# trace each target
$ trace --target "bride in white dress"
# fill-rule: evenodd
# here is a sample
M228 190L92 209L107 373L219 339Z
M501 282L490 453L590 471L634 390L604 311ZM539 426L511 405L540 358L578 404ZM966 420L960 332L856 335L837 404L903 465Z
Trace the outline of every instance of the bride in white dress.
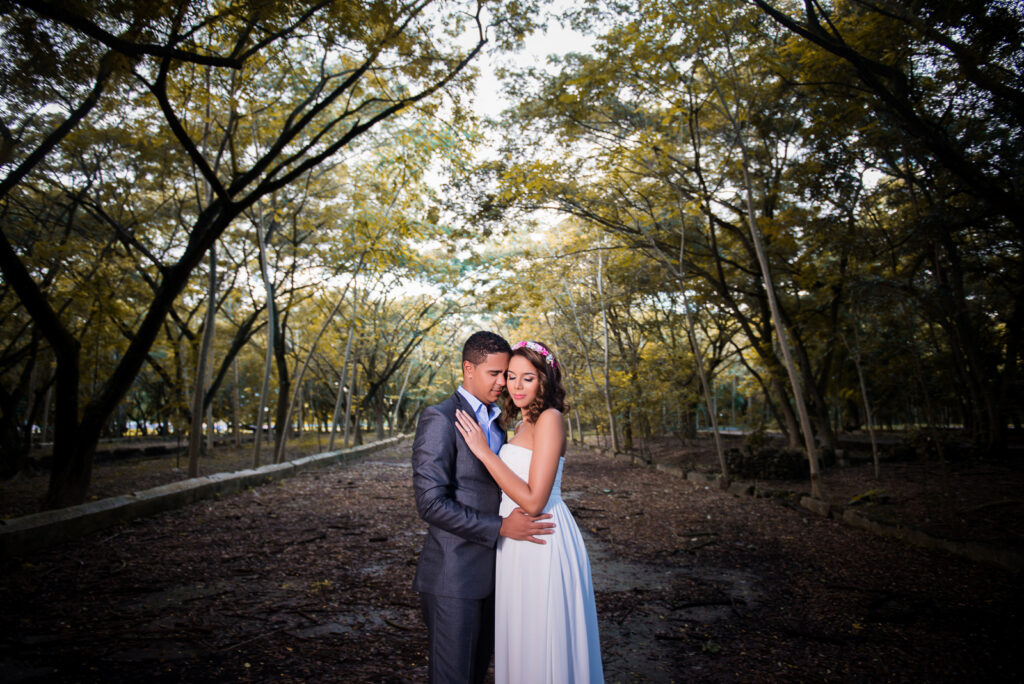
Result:
M502 420L506 426L522 412L523 418L510 442L495 456L474 417L460 411L455 423L468 444L503 490L500 515L506 516L518 507L531 516L550 512L555 532L542 545L502 538L498 543L495 591L495 679L497 684L574 683L603 682L595 599L589 562L581 533L559 491L566 443L563 415L564 396L559 365L546 347L533 341L514 344L507 375L507 392Z

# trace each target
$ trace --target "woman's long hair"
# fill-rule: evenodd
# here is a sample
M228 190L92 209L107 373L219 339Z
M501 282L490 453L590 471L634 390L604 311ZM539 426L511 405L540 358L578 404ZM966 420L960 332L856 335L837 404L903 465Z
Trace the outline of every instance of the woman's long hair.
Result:
M567 409L560 365L555 359L548 346L536 341L534 344L548 351L546 356L526 346L516 346L509 357L521 356L530 361L537 371L539 383L538 393L534 401L523 409L524 419L531 423L536 421L542 412L548 408L555 408L564 413ZM514 404L507 387L502 398L502 426L506 429L512 425L520 413L520 409Z

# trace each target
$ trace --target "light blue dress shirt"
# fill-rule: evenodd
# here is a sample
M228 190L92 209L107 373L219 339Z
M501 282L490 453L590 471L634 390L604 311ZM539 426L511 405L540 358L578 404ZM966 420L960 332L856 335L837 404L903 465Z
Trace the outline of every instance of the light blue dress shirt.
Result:
M495 404L486 405L462 386L458 386L458 391L469 403L473 410L478 423L486 434L489 446L496 455L503 444L503 434L498 419L502 410Z

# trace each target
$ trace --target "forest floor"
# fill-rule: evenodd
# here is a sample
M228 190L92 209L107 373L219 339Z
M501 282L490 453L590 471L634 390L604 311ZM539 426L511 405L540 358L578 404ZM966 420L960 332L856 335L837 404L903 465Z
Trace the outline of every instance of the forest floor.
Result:
M0 560L0 682L426 682L426 638L411 581L425 528L413 506L408 442L358 460L133 522L21 558ZM733 495L587 448L570 448L563 480L564 495L586 537L594 575L607 682L772 682L776 681L901 682L1021 681L1019 626L1024 600L1021 575L884 538L811 514L784 497L760 498ZM828 470L825 491L838 500L879 488L887 492L870 505L893 519L987 542L1021 544L1021 472L1005 463L883 463L883 482L871 480L869 465ZM99 496L132 492L183 476L165 457L97 464L92 492ZM701 468L714 461L705 444L669 441L653 445L655 458ZM32 477L0 485L6 515L18 509L9 502L31 499ZM244 452L203 461L203 473L250 465Z

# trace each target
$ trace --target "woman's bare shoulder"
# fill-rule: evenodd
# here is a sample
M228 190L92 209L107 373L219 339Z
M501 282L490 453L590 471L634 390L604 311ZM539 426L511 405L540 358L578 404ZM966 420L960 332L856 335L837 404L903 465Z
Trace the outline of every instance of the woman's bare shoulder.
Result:
M546 408L538 417L535 424L538 431L544 433L550 433L555 432L564 433L565 428L563 416L562 412L555 408Z
M559 421L563 420L563 413L555 407L550 407L542 411L537 420L538 424L542 420L549 420L547 421L555 420Z

